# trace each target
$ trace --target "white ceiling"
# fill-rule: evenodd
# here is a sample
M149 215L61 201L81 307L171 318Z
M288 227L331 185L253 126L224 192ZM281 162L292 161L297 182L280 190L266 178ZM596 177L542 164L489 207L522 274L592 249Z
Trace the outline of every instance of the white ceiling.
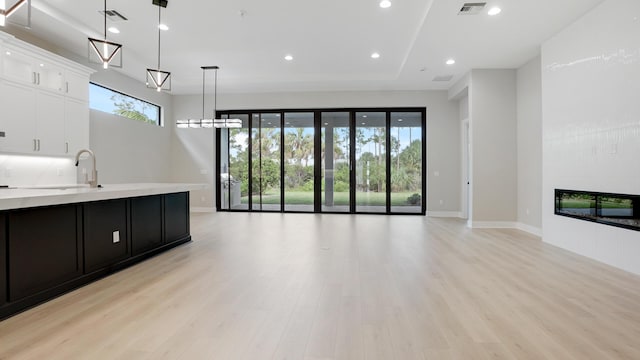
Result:
M459 16L458 12L465 1L451 0L393 0L390 9L379 8L377 0L217 0L169 0L168 7L162 11L163 22L170 26L170 30L162 33L162 70L172 72L173 94L195 94L201 92L202 75L200 65L219 65L219 92L333 91L338 90L402 90L447 89L471 68L517 68L537 54L541 43L604 0L487 0L487 7L500 6L503 12L492 18L486 14ZM102 0L33 0L32 34L83 58L87 55L87 36L102 37L103 17L98 12L104 5ZM108 8L117 10L128 18L127 22L107 22L121 29L121 34L108 34L108 39L123 44L123 68L116 70L144 82L146 67L155 68L157 60L157 7L149 0L108 0ZM433 82L433 77L453 74L453 80L446 82ZM458 62L452 66L444 65L450 56ZM283 59L286 53L295 56L290 63ZM378 60L369 57L374 51L382 54Z

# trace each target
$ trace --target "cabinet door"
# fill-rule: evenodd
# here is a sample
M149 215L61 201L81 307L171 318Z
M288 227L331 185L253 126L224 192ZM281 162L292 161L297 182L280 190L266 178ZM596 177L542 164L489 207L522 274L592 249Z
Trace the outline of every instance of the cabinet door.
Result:
M37 115L36 127L37 153L44 155L61 155L65 154L65 100L62 95L51 93L44 91L37 91L36 109Z
M36 83L40 88L60 93L62 93L67 89L64 89L65 85L64 76L64 69L45 60L36 58L36 72L37 74Z
M155 195L131 199L131 230L132 250L133 256L163 245L162 232L162 203L160 195Z
M5 214L0 214L0 306L7 302L7 279L6 266L7 262L6 241L6 218Z
M81 149L89 149L89 133L90 129L89 124L89 109L88 102L67 98L65 102L65 121L64 125L65 135L65 154L72 155L76 154Z
M66 85L65 88L67 96L83 101L89 101L89 76L85 75L81 75L71 71L67 70L65 74Z
M127 202L123 199L87 203L83 204L84 216L84 238L85 260L85 272L89 273L96 270L107 267L127 258L130 254L127 236Z
M7 152L32 153L36 151L35 135L36 117L35 98L36 91L33 87L12 82L0 80L0 107L3 113L0 117L0 131L4 132L5 136L0 138L0 150Z
M37 75L32 57L26 54L10 49L6 49L3 55L2 70L2 76L6 79L8 79L25 84L36 85L37 81Z
M165 243L169 243L183 239L189 235L189 193L187 192L180 193L168 194L164 195L164 210L165 232Z
M63 283L81 274L81 260L77 227L78 223L78 218L75 205L67 205L54 207L18 210L9 213L8 249L8 256L11 260L9 264L9 300L14 301Z

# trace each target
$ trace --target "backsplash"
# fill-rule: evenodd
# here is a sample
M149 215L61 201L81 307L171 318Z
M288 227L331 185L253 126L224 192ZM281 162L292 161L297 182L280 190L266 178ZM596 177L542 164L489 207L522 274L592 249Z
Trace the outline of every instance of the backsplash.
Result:
M75 166L74 159L70 158L46 157L38 157L22 155L0 155L0 185L19 186L46 185L69 184L75 184L77 181L77 169Z

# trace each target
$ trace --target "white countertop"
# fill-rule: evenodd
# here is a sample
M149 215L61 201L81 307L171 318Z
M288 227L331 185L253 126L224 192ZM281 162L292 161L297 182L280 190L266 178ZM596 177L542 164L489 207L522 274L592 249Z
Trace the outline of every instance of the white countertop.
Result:
M91 188L81 185L59 185L24 187L10 188L0 188L0 210L5 210L74 203L153 195L206 189L207 185L203 184L168 183L133 183L131 184L105 184L100 188Z

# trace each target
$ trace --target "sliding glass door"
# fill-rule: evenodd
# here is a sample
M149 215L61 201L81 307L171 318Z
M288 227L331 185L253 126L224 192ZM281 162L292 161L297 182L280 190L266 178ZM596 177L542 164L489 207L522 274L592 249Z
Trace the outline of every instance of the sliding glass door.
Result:
M283 148L284 162L284 211L309 212L314 212L314 140L315 136L314 121L314 112L308 112L298 113L296 112L286 112L284 115L284 144Z
M217 206L220 210L295 212L402 214L425 214L425 205L425 109L360 109L223 112L222 117L241 118L242 128L217 130L218 191Z
M351 212L350 201L351 178L350 174L352 168L350 158L350 112L322 112L320 121L321 123L321 155L322 159L321 164L321 212Z
M422 120L420 113L412 112L391 112L390 117L391 175L391 212L398 213L417 213L421 211L423 196L422 192L423 184L423 157Z
M355 157L356 179L355 189L356 193L356 212L373 213L387 213L387 198L386 190L387 186L386 173L386 112L355 112Z

